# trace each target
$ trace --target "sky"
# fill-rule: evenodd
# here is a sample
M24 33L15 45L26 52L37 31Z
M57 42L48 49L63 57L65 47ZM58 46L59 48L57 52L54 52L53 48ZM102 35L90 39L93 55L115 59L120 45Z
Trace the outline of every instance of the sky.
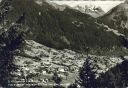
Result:
M123 0L108 0L104 1L106 0L102 1L98 0L94 1L95 0L91 1L93 0L76 0L78 1L74 0L47 0L45 1L50 1L58 4L61 5L65 4L71 7L75 7L77 5L83 6L88 5L92 5L99 6L106 12L110 10L112 8L125 1ZM41 0L36 0L39 1L43 1ZM0 1L1 1L2 0L0 0ZM127 0L127 1L128 1L128 0Z
M49 0L52 1L125 1L123 0Z
M113 8L114 7L120 4L121 3L125 2L123 1L54 1L52 2L56 3L60 5L65 5L63 4L70 6L71 7L75 7L77 5L83 6L87 5L91 6L89 5L93 5L97 7L98 6L99 6L106 12Z

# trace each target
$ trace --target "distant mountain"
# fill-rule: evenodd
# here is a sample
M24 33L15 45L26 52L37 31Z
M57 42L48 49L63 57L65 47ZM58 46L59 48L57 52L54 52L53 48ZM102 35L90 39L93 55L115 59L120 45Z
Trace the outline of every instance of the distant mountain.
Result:
M82 6L84 5L80 6L82 5L77 5L73 7L69 6L71 5L64 4L60 5L55 2L45 1L57 9L61 11L62 11L67 8L79 10L80 12L88 14L95 18L96 18L103 15L104 14L106 13L102 10L102 8L98 6L99 7L92 5L94 6L90 5L88 5ZM43 1L41 0L36 0L35 2L40 5L44 4L43 3Z
M76 9L83 13L85 13L90 15L95 18L96 18L103 15L104 14L106 13L101 9L103 8L99 7L98 7L90 5L91 6L85 5L84 7L79 5L75 6L74 9Z
M84 8L86 6L84 5L91 7L95 6L96 7L101 7L104 12L107 12L114 7L120 4L121 3L125 2L123 1L111 1L113 0L109 1L74 1L70 0L72 1L49 1L51 2L58 3L56 4L63 5L67 5L71 7L75 7L79 5L80 6Z

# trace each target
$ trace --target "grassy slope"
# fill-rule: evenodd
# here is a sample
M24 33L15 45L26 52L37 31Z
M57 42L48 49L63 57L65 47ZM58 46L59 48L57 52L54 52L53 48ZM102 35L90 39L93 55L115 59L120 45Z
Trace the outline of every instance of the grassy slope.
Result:
M77 77L78 73L79 67L81 67L87 57L86 55L80 54L73 51L67 50L58 50L44 46L31 40L27 40L26 43L26 45L23 50L25 52L17 56L15 56L15 62L14 62L17 67L18 65L18 70L22 70L23 71L14 72L14 80L15 78L20 81L22 78L23 80L22 72L27 73L28 79L31 82L37 82L42 84L40 85L44 85L48 87L50 83L51 85L52 83L51 87L52 85L53 87L53 82L52 78L54 71L58 69L58 74L61 75L62 79L62 84L64 84L64 86L67 84L74 82ZM91 59L90 59L93 63L92 65L96 71L96 76L98 77L102 72L105 73L109 69L113 67L117 64L122 62L122 59L117 57L113 57L111 58L107 56L100 56L90 55ZM44 80L45 78L50 80L52 81L44 82L43 83L43 78ZM66 79L65 73L66 71L69 75L66 77L69 79ZM67 69L63 71L60 70L63 69ZM48 85L46 85L47 83ZM26 70L27 69L29 70Z

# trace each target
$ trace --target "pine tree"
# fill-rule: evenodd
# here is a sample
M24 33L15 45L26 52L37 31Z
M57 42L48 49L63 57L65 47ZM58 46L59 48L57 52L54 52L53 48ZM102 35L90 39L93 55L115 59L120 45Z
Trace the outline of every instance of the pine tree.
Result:
M14 65L13 60L14 62L14 54L16 53L15 50L18 49L19 49L19 48L24 41L24 37L23 36L24 30L22 30L22 26L21 24L23 23L15 23L15 24L10 26L8 30L2 33L1 32L0 39L0 81L1 79L0 84L0 86L7 88L10 88L11 77L11 73L17 69L18 68ZM23 18L22 20L24 20Z
M78 84L83 87L86 88L97 88L96 84L95 73L93 70L95 68L91 67L91 64L90 59L92 58L88 57L87 58L84 63L83 65L84 66L80 68L79 77Z
M56 70L54 74L53 73L53 78L52 78L55 83L55 87L54 85L53 88L65 88L59 84L62 82L62 78L60 77L59 76Z
M67 87L70 88L77 88L77 84L75 83L71 84Z
M127 69L128 65L128 60L125 60L121 63L119 63L115 66L111 68L106 72L101 74L97 79L99 86L98 88L127 88L128 86L128 76L127 78L128 74L128 67Z

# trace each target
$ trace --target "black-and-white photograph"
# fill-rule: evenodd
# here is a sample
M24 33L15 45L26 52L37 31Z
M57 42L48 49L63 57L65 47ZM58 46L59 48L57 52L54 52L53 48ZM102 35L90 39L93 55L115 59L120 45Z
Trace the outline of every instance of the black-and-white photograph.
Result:
M0 0L0 88L128 88L128 0L66 0Z

